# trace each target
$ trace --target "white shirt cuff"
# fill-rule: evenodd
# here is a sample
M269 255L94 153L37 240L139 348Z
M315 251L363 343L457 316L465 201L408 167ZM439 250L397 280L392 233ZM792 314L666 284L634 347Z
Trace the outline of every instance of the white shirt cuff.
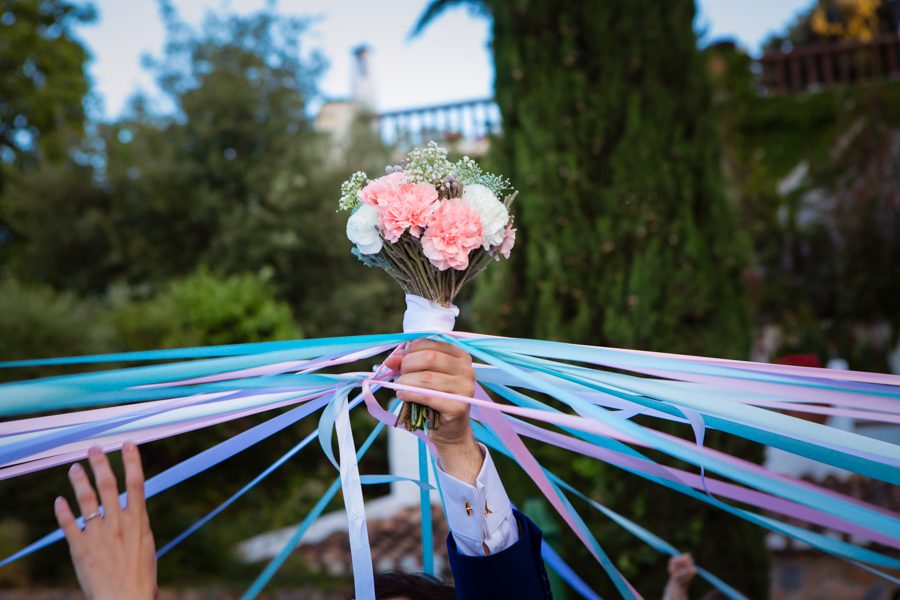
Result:
M518 528L511 504L487 448L479 444L484 454L484 460L474 487L455 478L444 472L439 459L437 461L437 471L449 526L459 552L471 556L486 556L484 545L493 554L508 548L518 540Z

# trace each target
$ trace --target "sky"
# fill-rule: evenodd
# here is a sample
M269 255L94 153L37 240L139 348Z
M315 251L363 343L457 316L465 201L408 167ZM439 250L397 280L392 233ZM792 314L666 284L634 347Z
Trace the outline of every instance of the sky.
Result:
M447 10L420 35L410 40L409 34L429 0L279 0L275 10L287 14L314 17L314 21L303 41L306 51L318 49L330 64L319 83L323 98L338 99L350 96L351 50L364 43L372 48L372 65L378 109L385 111L492 97L493 69L489 48L490 20L461 5ZM78 34L93 56L88 68L96 97L101 101L97 118L111 121L127 111L129 98L139 89L151 97L159 95L153 80L140 64L143 54L160 55L166 37L155 0L92 0L100 15L97 22L79 29ZM766 36L784 29L813 0L699 0L695 29L702 33L701 44L725 38L734 39L756 57ZM244 13L264 8L267 0L172 0L184 22L199 24L207 11L224 9Z

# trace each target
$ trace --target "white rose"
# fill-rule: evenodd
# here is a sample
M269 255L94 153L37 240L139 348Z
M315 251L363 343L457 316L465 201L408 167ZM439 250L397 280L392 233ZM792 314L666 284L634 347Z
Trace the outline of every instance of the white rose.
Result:
M465 186L461 199L478 213L481 223L484 242L483 246L485 251L502 243L505 237L505 230L509 221L509 214L507 208L494 195L488 188L480 184L471 184Z
M350 216L347 223L347 236L357 247L360 253L369 255L378 253L382 248L383 242L378 230L378 216L374 207L364 203L355 213Z

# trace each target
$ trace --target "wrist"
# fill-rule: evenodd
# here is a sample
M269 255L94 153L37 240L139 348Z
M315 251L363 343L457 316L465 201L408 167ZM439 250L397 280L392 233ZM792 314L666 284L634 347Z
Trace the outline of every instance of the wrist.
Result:
M440 462L441 469L447 474L467 484L474 486L484 461L484 454L482 449L475 439L470 429L467 434L453 441L432 439Z
M467 426L451 431L449 427L442 427L436 430L429 431L429 438L438 450L442 452L446 451L449 452L470 450L478 447L470 423Z
M663 600L687 600L687 591L682 587L678 585L667 585L664 591L664 595Z
M93 600L130 600L134 599L149 600L158 600L161 598L158 587L155 587L149 595L143 594L135 594L135 590L129 590L116 592L112 592L109 596L109 591L103 595L94 596Z

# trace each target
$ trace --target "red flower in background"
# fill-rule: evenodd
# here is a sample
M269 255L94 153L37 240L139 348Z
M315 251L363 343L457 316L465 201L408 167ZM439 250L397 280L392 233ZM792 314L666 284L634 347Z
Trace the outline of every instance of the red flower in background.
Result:
M819 357L815 354L795 354L791 355L788 355L778 358L773 361L776 364L807 367L821 368L823 366Z

